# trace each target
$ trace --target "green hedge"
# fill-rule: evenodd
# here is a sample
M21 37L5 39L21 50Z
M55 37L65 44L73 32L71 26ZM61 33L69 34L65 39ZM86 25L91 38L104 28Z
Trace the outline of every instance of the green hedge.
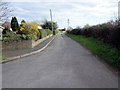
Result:
M3 34L2 39L3 42L10 42L14 41L27 40L31 40L33 38L29 35L27 35L21 34L23 35L19 34L10 33L8 34Z
M39 29L40 35L40 39L45 37L53 33L52 32L52 31L48 29Z
M120 25L118 24L120 21L116 20L117 21L112 21L105 23L92 26L81 28L76 28L70 31L68 31L68 33L78 35L83 35L87 37L92 37L101 41L105 43L107 43L111 45L111 46L120 50Z
M40 35L40 39L43 38L47 36L47 33L45 29L39 29Z
M52 31L48 29L45 29L47 33L47 35L53 34L52 33Z
M52 31L48 29L39 29L39 33L38 31L37 35L31 34L33 35L29 34L24 35L26 34L15 34L15 33L11 31L7 31L5 35L4 33L2 36L2 41L7 42L15 41L24 40L29 40L33 39L35 40L43 38L53 33L52 32ZM34 33L34 32L33 31L33 33ZM35 38L36 39L34 39L34 38Z

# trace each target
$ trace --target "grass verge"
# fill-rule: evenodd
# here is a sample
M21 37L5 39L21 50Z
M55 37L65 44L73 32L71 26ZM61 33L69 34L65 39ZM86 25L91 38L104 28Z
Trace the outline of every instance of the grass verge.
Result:
M7 59L5 56L0 55L0 62L1 62Z
M115 48L111 47L110 45L106 44L101 41L96 40L95 38L87 37L79 35L66 34L67 36L79 43L88 49L94 54L95 54L106 61L106 62L115 67L119 70L120 70L120 51L119 51Z

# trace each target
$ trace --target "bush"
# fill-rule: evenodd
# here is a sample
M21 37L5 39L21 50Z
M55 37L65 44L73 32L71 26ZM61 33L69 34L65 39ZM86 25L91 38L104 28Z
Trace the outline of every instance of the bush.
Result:
M55 30L55 34L59 33L59 31L57 30Z
M43 29L48 29L52 30L52 27L53 25L53 30L56 30L58 27L57 22L53 22L46 20L45 20L42 25L41 25ZM52 26L51 26L51 25L52 25Z
M19 34L23 34L23 38L22 36L23 40L25 38L26 39L30 39L37 40L41 37L40 34L39 30L38 29L38 24L34 22L28 23L26 23L23 19L21 22L20 29L18 33ZM25 35L26 35L26 36L25 37Z
M31 29L30 34L26 34L31 36L33 40L38 40L41 35L42 34L38 31L40 30L32 30Z
M20 34L20 38L24 40L31 40L32 39L31 35L26 35L22 34L21 36Z
M52 32L52 31L48 29L46 29L47 35L47 36L53 33Z
M46 37L47 35L46 29L39 29L39 33L41 34L40 37L40 39Z
M9 29L5 28L4 30L3 28L2 34L6 34L7 32L11 32Z
M80 35L81 30L79 29L74 29L70 32L71 34Z
M20 36L12 32L7 32L7 33L2 35L3 39L2 37L2 41L7 42L16 41L21 40Z
M31 35L19 34L15 34L15 33L11 31L12 32L7 32L7 33L2 35L2 41L5 42L9 42L23 40L31 40L32 38L32 36Z

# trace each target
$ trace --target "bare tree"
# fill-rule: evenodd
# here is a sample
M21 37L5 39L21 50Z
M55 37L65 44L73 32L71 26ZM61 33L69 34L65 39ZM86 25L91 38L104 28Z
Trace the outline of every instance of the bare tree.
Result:
M12 11L9 7L9 3L7 2L0 2L0 21L5 21L9 18L10 14L13 10Z

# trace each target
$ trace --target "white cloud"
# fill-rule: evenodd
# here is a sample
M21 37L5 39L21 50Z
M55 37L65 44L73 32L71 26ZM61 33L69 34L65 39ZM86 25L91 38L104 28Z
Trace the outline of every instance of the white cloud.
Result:
M1 1L8 2L47 2L45 3L50 2L54 2L58 3L59 2L69 2L67 3L72 2L76 2L87 3L91 3L95 4L107 2L115 3L119 1L120 0L3 0Z
M82 26L88 23L91 25L101 23L107 21L111 19L113 19L115 13L117 17L117 15L118 9L117 4L118 6L117 1L113 0L59 0L61 1L55 0L36 0L27 0L24 2L23 0L17 0L17 2L21 1L19 2L21 3L14 3L14 1L16 2L16 0L7 0L8 1L13 2L13 8L15 8L15 10L14 14L17 15L18 18L24 18L28 20L42 20L42 18L46 18L50 20L49 11L49 9L52 9L53 13L53 20L57 21L60 27L66 27L67 25L67 20L69 17L70 21L70 25L74 27L77 26ZM29 3L26 3L27 2ZM30 3L31 2L33 3Z
M61 1L55 0L43 0L45 1L41 0L1 0L4 2L68 2L65 0L59 0Z

